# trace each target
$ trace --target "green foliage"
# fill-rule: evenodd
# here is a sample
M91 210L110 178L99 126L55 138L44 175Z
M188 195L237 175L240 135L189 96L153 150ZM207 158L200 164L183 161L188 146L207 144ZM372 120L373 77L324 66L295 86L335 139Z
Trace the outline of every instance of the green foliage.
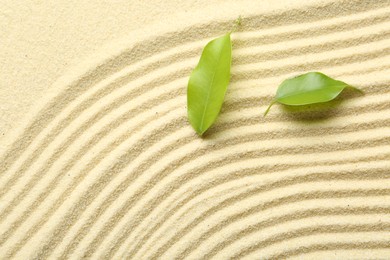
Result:
M272 105L277 102L283 104L293 106L307 105L309 104L327 102L332 100L335 98L347 87L353 88L359 91L361 91L341 81L333 79L320 72L310 72L290 79L284 80L277 90L276 96L265 112L264 116L268 113Z
M230 33L210 41L204 48L199 62L193 71L188 82L187 95L187 100L188 118L190 123L197 133L201 136L214 123L221 109L226 91L230 80L231 54L231 44Z

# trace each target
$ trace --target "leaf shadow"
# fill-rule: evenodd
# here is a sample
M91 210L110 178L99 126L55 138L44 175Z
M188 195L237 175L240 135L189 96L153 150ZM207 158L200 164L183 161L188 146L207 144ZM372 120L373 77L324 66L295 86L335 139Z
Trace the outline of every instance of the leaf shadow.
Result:
M327 102L307 105L299 106L291 106L280 104L285 113L284 114L287 118L294 121L307 123L312 122L324 121L334 117L342 111L340 105L346 100L350 99L364 95L364 93L350 89L346 89L338 96L334 100Z
M341 108L340 105L347 100L362 96L364 95L364 93L350 89L346 89L341 93L333 101L301 106L289 106L280 104L276 104L273 106L280 106L283 111L278 117L283 120L294 122L298 124L313 124L325 122L342 112L347 108ZM203 140L207 141L216 140L222 131L240 126L237 122L233 122L221 124L217 123L210 127L201 137ZM260 110L258 115L254 115L253 117L258 117L259 122L264 120L262 112ZM251 101L244 107L253 107L253 104L259 104L260 100L255 102ZM221 112L222 113L226 112L224 108ZM250 118L249 121L253 121L253 118ZM272 107L270 112L272 114ZM267 115L268 117L273 115Z
M220 130L221 130L219 126L214 124L214 125L209 128L202 136L200 136L202 139L206 141L207 140L212 140L216 138L216 135L217 137Z

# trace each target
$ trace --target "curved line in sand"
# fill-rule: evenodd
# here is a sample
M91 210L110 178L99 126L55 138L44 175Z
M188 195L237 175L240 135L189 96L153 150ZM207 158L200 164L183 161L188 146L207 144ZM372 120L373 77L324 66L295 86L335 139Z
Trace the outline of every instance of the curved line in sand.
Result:
M379 15L379 20L375 20L375 22L383 22L383 18L386 18L386 13L383 17L382 13L380 17ZM338 27L339 24L336 25L338 26L333 25L333 28L332 26L331 31L334 30L339 30ZM320 33L324 32L328 32L326 29L321 27ZM358 21L354 21L356 22L351 25L355 26L359 24L358 22L362 22L359 20ZM1 160L6 162L6 163L3 164L3 166L7 166L8 165L7 161L5 159ZM11 152L8 154L13 155L15 154ZM302 32L298 32L301 34L298 36L302 36ZM283 36L287 37L285 36L289 37L289 35L283 35ZM65 97L61 97L57 99L62 99ZM117 59L121 60L124 58L119 58ZM369 16L369 19L372 19L372 17L370 18ZM159 63L157 62L154 65ZM347 28L341 27L345 29ZM298 37L294 37L292 38L296 38ZM31 131L27 131L25 132L29 132ZM74 89L71 90L74 91ZM21 149L17 150L20 151L20 150ZM34 125L37 123L33 124ZM12 150L14 149L9 149ZM8 156L3 156L6 157ZM348 24L347 22L346 24ZM153 44L155 44L154 42ZM120 55L119 57L121 57ZM96 72L95 74L97 74ZM54 101L53 103L55 103Z
M51 158L47 160L50 162L46 164L44 169L41 169L40 172L46 172L46 169L52 165L52 161L53 162L57 159L55 158ZM24 193L26 193L26 189L27 191L32 188L30 187L32 186L31 184L24 189ZM11 183L7 183L6 187L8 187L10 189L12 187ZM83 128L76 133L80 134L84 131L82 130L86 131ZM36 182L40 176L36 176L34 180ZM56 154L57 158L62 154L60 153L58 153ZM74 140L75 138L76 137L72 136L71 140ZM4 189L3 192L5 192L8 190ZM91 127L90 124L87 124L85 124L90 126L88 127ZM20 198L21 196L17 197ZM86 123L91 123L89 122L88 122ZM64 145L60 146L63 147L63 146ZM64 150L63 148L62 151ZM95 116L94 118L96 118Z
M367 207L353 208L347 207L341 208L331 208L327 209L321 208L302 211L297 212L293 214L287 214L276 218L271 221L273 222L264 221L257 224L247 229L229 236L225 241L223 241L209 250L210 251L203 256L209 258L213 257L218 254L218 251L221 251L237 240L241 239L251 233L255 232L255 229L260 229L268 227L272 225L283 224L291 221L298 220L302 220L319 216L327 216L325 217L339 216L348 215L346 216L357 215L384 214L388 213L390 208L382 207ZM185 249L187 250L182 254L184 255L189 254L190 250ZM273 237L273 242L276 242ZM191 250L195 250L196 246L195 248Z
M385 37L388 35L385 33L383 34L373 34L374 38L372 40L372 37L367 37L367 40L371 41L373 40L377 40L376 37ZM4 187L8 188L12 187L12 183L16 181L15 177L13 180L4 185ZM120 100L124 100L121 102L128 101L129 101L130 96L125 96ZM183 71L182 75L187 75L187 73L190 69L189 67L188 69ZM84 128L79 130L78 134L80 135L83 131L88 130ZM132 97L133 97L140 93L136 91L132 93ZM98 113L98 115L95 115L95 119L99 119L102 115L100 113L100 117ZM74 140L77 136L71 138L70 143ZM145 86L141 86L138 90L142 90ZM20 175L23 173L23 167L20 171L22 171L18 174ZM47 141L52 139L50 138L46 138L46 142L49 142ZM39 150L38 148L37 151L42 151L42 145ZM4 191L2 188L2 194L4 194L7 190ZM56 131L53 132L56 133L51 135L53 136L57 135ZM359 44L366 42L364 41L360 41ZM173 74L173 79L175 79L175 76L178 74L174 75ZM160 84L162 83L160 78L159 80ZM330 48L335 48L333 47L330 44ZM28 162L32 162L31 158ZM273 53L270 57L274 56ZM110 109L114 109L111 106ZM63 126L63 123L59 125ZM34 159L37 156L33 156ZM150 88L150 83L148 85ZM105 111L106 113L110 111ZM342 47L344 46L340 46L338 47ZM364 57L365 59L368 57ZM172 76L170 77L172 80ZM344 47L347 46L346 44ZM354 42L353 40L352 43ZM304 53L306 52L301 52ZM233 79L234 81L234 76ZM26 170L25 168L24 171Z
M277 254L273 255L270 259L278 259L287 257L298 256L306 253L319 251L332 250L349 249L347 250L366 249L370 250L379 249L388 249L389 241L383 241L379 240L377 241L362 242L350 243L346 242L342 243L338 243L316 244L310 246L298 248L298 249L285 252L282 254Z
M204 170L208 170L208 168L210 168L208 164L207 164L199 170L196 171L203 172L203 174L208 174L208 172ZM217 162L212 162L209 164L214 166L212 167L223 165L223 162L219 162L217 165ZM230 159L228 155L226 158L228 162L229 159L234 160L234 156L231 158ZM129 224L129 223L123 227L125 229L132 225ZM166 185L169 186L174 187L178 185L176 184L169 184L171 185ZM160 194L159 197L166 197L167 195ZM184 185L184 183L179 181L180 185ZM212 183L216 184L219 182L214 182ZM213 168L209 169L212 170L213 170ZM141 198L137 198L137 200L139 199ZM156 204L152 204L150 205L154 205ZM186 181L188 181L187 179Z
M193 222L188 225L191 229L203 222L208 217L218 213L219 211L232 204L236 203L240 203L240 201L252 196L271 191L278 188L285 187L302 183L309 182L315 182L318 174L318 181L343 180L347 179L351 180L358 179L376 179L381 178L385 179L389 177L383 169L377 169L380 171L376 175L367 177L363 175L361 176L356 173L341 172L340 176L333 174L328 173L330 172L323 173L314 170L314 173L306 173L301 176L289 178L286 177L286 180L281 180L265 185L258 184L258 187L249 188L245 191L237 194L232 194L232 196L227 199L222 201L216 205L204 212ZM228 181L235 181L239 180L237 174L241 173L242 178L252 175L259 174L265 174L263 169L259 168L251 168L229 173L228 178L223 178L222 180L216 181L215 186L221 186ZM200 238L191 242L191 246L193 247L206 239L216 231L219 230L226 225L231 223L237 219L237 217L230 216L226 221L221 221L217 227L212 227ZM210 188L206 186L192 192L198 196L199 196L203 193L207 193ZM256 212L261 209L266 209L265 205L260 205L250 210L246 211L245 214L248 214ZM279 168L275 170L271 169L265 170L266 174L272 174L272 172L280 172ZM186 228L182 230L181 235L188 234L191 230L186 227ZM194 199L192 195L190 198L185 198L184 203L189 203L188 201ZM175 208L169 213L174 214L177 208ZM292 168L297 172L300 168L296 167ZM151 248L146 248L145 251L154 250ZM242 217L242 213L238 213L237 216ZM273 205L277 207L277 204L269 202ZM289 199L284 203L288 203ZM153 244L153 240L149 243ZM275 200L280 202L280 199ZM298 194L296 198L300 197ZM141 240L145 242L148 240ZM136 249L140 250L141 248Z
M7 187L11 187L11 185L7 185ZM81 132L80 130L79 133ZM72 140L72 139L71 138L71 140ZM50 166L50 165L49 164L49 166ZM36 177L36 179L37 179L37 178Z
M170 96L169 94L168 97Z
M243 141L243 140L242 139L242 141Z
M326 231L325 228L320 231L318 230L319 226L315 226L311 228L306 228L295 232L291 230L287 232L281 232L277 235L265 240L259 241L259 243L252 247L248 250L243 249L242 252L233 255L237 259L251 253L253 249L254 250L268 247L269 246L295 238L312 235L324 233L334 233L330 230ZM377 224L367 225L370 227L372 232L377 231L385 231L389 227L390 223L376 223ZM205 255L205 257L216 255L220 252L214 251L209 255ZM357 229L357 226L352 226L349 232L353 232L352 230ZM157 253L152 257L162 257L162 254ZM354 232L363 232L363 229L359 230ZM369 214L369 209L367 209L366 214ZM188 257L184 254L179 255L181 256ZM292 220L296 216L291 216ZM367 233L369 230L364 229ZM334 215L329 214L329 217ZM331 228L331 225L326 227ZM313 218L313 215L309 216ZM383 224L388 224L384 226ZM345 227L350 227L349 225ZM144 255L140 257L145 257ZM276 258L279 259L281 258Z
M99 208L101 208L100 205ZM379 142L380 142L380 141L379 140Z
M311 235L309 234L344 233L364 232L377 231L390 231L390 223L376 223L378 224L364 225L347 225L343 226L339 225L330 225L318 226L314 228L303 229L295 231L293 231L289 234L281 234L281 236L274 237L262 242L267 246L281 241ZM288 252L282 252L276 256L271 257L271 259L280 259L285 257L289 257L293 255L301 254L305 250L299 249L294 251L286 250ZM237 253L234 257L244 257L248 254L257 249L264 246L259 244L249 250ZM374 247L369 245L373 243L367 243L365 248L369 249L374 248L378 248L378 244L374 243ZM343 248L339 243L335 242L331 244L338 248ZM389 241L385 241L387 242L387 249ZM321 247L325 247L322 243ZM383 245L383 242L379 244Z
M178 211L182 208L187 207L187 204L190 204L192 200L207 193L210 189L220 186L226 183L239 180L236 174L240 173L240 178L244 178L252 174L257 174L260 172L264 171L264 169L254 168L247 168L249 169L236 170L230 173L225 177L221 176L213 182L214 186L208 185L201 186L200 184L198 189L191 192L188 197L183 197L183 199L177 201L180 206L167 210L166 214L161 217L162 220L156 223L140 241L146 242L148 240L143 240L151 237L153 233L157 232L160 227L167 221ZM284 185L290 185L299 183L299 181L307 182L314 181L317 174L319 175L318 179L321 179L322 175L321 176L320 171L315 168L314 170L316 173L305 172L305 175L297 177L289 178L286 177L286 180L274 182L271 187L281 187L276 185L279 183L284 183ZM248 196L252 196L254 191L261 191L265 189L267 191L264 187L264 185L258 184L259 186L255 188L248 188L245 192L238 195L233 194L232 198L236 197L243 199ZM267 174L271 174L273 172L281 172L281 168L280 166L275 169L271 167L266 168L265 171ZM364 175L353 174L349 174L351 179L356 178L365 178ZM227 201L222 201L220 205L228 206ZM328 172L323 174L327 176L326 177L335 175L329 174ZM135 246L136 250L140 250L141 245ZM341 171L340 176L345 177L345 173ZM302 171L305 169L301 164L297 167L301 167ZM380 177L377 174L371 177L373 178ZM196 245L196 241L192 241L192 245ZM147 223L146 225L151 225L155 223ZM297 171L296 166L292 168ZM382 173L383 179L386 175ZM207 238L203 236L201 240L205 239ZM132 251L129 250L129 255ZM296 182L292 180L299 180ZM158 213L155 215L159 215Z

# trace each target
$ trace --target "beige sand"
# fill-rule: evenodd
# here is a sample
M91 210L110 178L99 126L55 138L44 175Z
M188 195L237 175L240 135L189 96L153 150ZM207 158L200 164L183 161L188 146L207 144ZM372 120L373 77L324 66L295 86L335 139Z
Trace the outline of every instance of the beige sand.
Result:
M155 0L147 3L123 1L106 4L59 1L55 4L33 1L22 4L7 0L0 13L1 31L5 38L1 54L1 96L0 183L0 259L210 259L286 259L389 259L390 252L390 1L339 1L331 0L291 1L171 1L166 3ZM244 20L239 32L234 33L232 80L220 118L204 139L198 138L186 120L186 83L205 43L231 29L232 21L241 14ZM308 71L320 71L364 89L365 96L348 91L328 105L314 106L308 111L288 110L276 105L265 119L262 115L282 79Z

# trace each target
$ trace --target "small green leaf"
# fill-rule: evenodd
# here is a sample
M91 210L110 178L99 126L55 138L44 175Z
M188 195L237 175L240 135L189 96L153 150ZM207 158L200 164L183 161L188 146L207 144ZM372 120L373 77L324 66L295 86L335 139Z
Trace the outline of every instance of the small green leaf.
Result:
M327 102L332 100L338 96L346 87L349 87L361 91L360 90L347 84L348 83L333 79L320 72L310 72L305 74L283 81L277 91L276 96L267 109L264 114L264 116L268 113L272 105L277 102L283 104L293 106L307 105L309 104Z
M203 50L199 63L193 71L188 82L187 95L188 118L190 123L197 133L201 135L214 123L221 109L226 91L230 80L231 52L231 45L230 32L228 34L210 41Z

